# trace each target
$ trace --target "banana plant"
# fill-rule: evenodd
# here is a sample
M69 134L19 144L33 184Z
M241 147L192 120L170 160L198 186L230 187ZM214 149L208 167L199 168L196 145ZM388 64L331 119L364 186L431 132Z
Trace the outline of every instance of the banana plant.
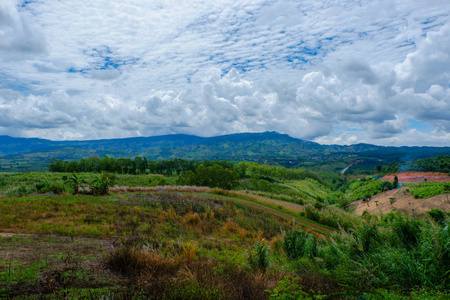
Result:
M80 187L85 191L86 191L85 187L83 185L87 184L87 183L84 179L80 178L73 173L71 177L66 180L65 183L72 185L73 191L73 195L75 195L79 194L79 191Z

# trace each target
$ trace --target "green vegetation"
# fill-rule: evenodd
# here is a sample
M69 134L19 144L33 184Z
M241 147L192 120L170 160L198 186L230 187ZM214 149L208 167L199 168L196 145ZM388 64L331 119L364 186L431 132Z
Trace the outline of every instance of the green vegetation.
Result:
M203 164L197 167L194 172L189 170L189 171L183 173L178 179L177 184L182 185L207 186L210 187L217 187L227 189L233 189L238 185L239 181L239 174L235 171L228 168L224 168L219 165L215 164L212 166L205 167Z
M410 161L406 161L400 162L396 161L392 162L387 165L377 165L375 168L378 173L383 175L388 174L392 174L396 173L400 171L409 171L430 172L434 172L445 173L450 174L450 155L439 155L441 156L422 158L424 159L415 159Z
M320 198L321 199L325 199L327 196L331 191L329 187L324 185L313 179L309 178L308 178L304 180L302 180L288 181L287 184L295 188L305 194L307 198L316 199Z
M411 191L413 195L417 198L425 199L433 197L437 195L448 193L450 193L450 183L448 182L421 182L423 183L419 183L411 185L412 191Z
M373 174L377 165L386 165L395 161L399 162L405 159L423 159L428 157L449 156L450 148L446 147L386 147L364 144L346 146L330 145L322 145L312 142L297 139L274 132L263 133L244 133L208 138L204 138L185 135L171 135L155 137L145 137L121 139L88 141L53 141L38 139L13 138L5 136L0 136L0 170L6 172L45 171L46 167L52 158L56 158L69 161L106 156L121 157L125 160L138 156L157 161L181 158L187 160L205 160L250 161L293 168L305 168L316 171L339 172L351 164L346 174L352 175ZM73 170L69 171L59 169L59 172L82 172ZM129 172L124 166L123 172ZM139 169L132 167L129 171ZM427 167L434 165L426 163ZM109 172L113 170L104 170Z
M334 190L327 194L324 200L330 204L336 204L342 208L347 209L350 203L356 200L363 199L369 199L375 195L394 188L396 184L394 180L394 182L383 181L369 176L364 178L358 179L346 179L339 184Z
M380 216L356 216L347 210L351 201L367 198L393 188L397 184L370 177L355 178L329 173L262 165L252 162L201 161L197 162L178 159L157 162L140 158L122 160L106 157L69 162L54 160L51 164L63 166L66 172L70 166L93 166L93 173L79 168L77 172L17 173L0 173L0 298L27 299L266 299L444 299L450 297L450 234L448 212L436 209L421 217L411 217L397 213ZM448 184L428 182L410 186L411 193L418 196L448 193ZM27 248L34 255L23 255Z
M450 156L436 156L438 157L420 159L414 160L406 164L406 169L414 171L431 172L435 172L446 173L450 174Z
M147 158L136 157L133 159L127 158L129 159L122 158L116 159L110 156L105 156L102 159L96 156L78 161L72 160L73 161L52 159L47 167L50 172L93 173L107 172L121 174L130 174L135 175L151 173L152 174L161 174L166 176L177 175L187 171L194 171L198 166L202 165L206 167L217 165L227 169L233 169L235 164L224 161L211 161L207 160L203 161L190 161L182 159L165 160L157 161L147 160Z
M446 223L415 219L392 213L374 223L374 219L369 223L361 219L352 232L337 232L325 238L310 228L302 229L286 215L277 215L267 209L233 197L209 194L156 192L152 193L122 193L104 197L94 197L85 195L43 196L0 199L0 229L23 233L57 234L38 237L33 235L0 238L0 257L7 257L0 261L0 274L3 283L0 288L0 295L19 297L25 295L42 299L56 299L66 294L77 299L112 296L116 299L147 297L158 299L175 299L188 297L207 299L299 299L317 299L342 295L351 298L364 295L370 299L381 299L379 295L391 295L400 299L409 295L418 299L428 299L424 295L444 295L449 288L450 232ZM40 249L37 256L30 256L25 259L15 255L13 250L23 246ZM112 248L105 247L103 259L98 250L112 237L116 246ZM93 262L104 264L104 269L95 268ZM44 243L58 247L38 246Z

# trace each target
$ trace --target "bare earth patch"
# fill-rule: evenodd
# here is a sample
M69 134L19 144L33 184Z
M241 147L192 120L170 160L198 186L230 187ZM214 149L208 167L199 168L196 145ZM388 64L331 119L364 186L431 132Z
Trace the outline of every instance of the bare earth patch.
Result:
M447 195L439 195L426 199L415 199L413 195L407 191L407 186L393 190L387 191L377 195L373 196L370 202L366 203L361 200L355 201L351 203L350 207L355 207L355 214L362 215L364 211L366 211L371 214L386 214L392 211L397 211L415 215L423 214L435 208L445 211L450 211L450 204L447 200Z
M401 173L385 175L381 180L392 181L394 181L394 177L397 176L399 182L403 182L416 183L426 181L438 181L442 182L446 181L450 181L450 177L449 175L444 173L428 172L399 172Z

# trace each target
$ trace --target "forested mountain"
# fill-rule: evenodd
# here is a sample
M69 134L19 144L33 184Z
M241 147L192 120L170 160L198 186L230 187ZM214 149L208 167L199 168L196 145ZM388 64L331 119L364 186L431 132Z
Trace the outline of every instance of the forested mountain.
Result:
M312 167L329 166L327 170L338 170L343 165L358 162L363 165L361 158L366 158L366 163L371 169L374 164L431 157L439 155L450 155L450 147L385 147L367 144L357 144L348 146L334 145L324 145L291 137L285 134L280 134L276 132L265 132L263 133L241 133L207 138L181 134L150 137L76 141L56 141L34 138L15 138L7 136L0 136L0 170L6 171L27 170L43 170L51 158L72 160L86 157L110 155L114 157L133 158L137 156L146 157L152 160L157 160L178 158L198 160L211 159L235 161L255 161L292 167Z

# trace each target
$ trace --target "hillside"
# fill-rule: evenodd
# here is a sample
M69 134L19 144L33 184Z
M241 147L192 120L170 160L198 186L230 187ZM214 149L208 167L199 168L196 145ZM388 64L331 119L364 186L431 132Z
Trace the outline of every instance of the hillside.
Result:
M439 223L426 218L409 218L399 214L390 214L383 218L367 216L362 218L340 209L341 202L330 195L342 184L355 196L385 182L374 178L341 178L336 174L323 174L323 178L309 171L262 165L246 162L230 168L246 166L237 186L232 191L215 187L176 185L180 177L149 173L137 175L121 174L114 175L89 173L0 173L0 297L10 299L244 299L417 299L448 299L449 283L449 231L446 214L442 211ZM399 200L392 205L399 210L403 196L409 193L405 187L374 196L370 206L374 206L374 199L385 200L394 197ZM425 182L415 186L424 195L430 195L446 184L441 182ZM112 188L103 193L97 192L99 184L114 181ZM227 174L224 169L214 168L223 176ZM416 199L417 203L425 203L431 200Z
M7 136L0 136L0 171L44 171L51 158L71 160L96 156L102 157L108 155L115 157L132 158L139 156L154 160L158 160L178 158L200 160L256 161L260 163L266 163L288 167L303 167L329 171L339 171L351 164L350 171L360 168L363 170L372 169L378 164L386 164L395 160L400 161L406 157L410 159L429 157L440 155L450 155L450 147L384 147L366 144L359 144L347 146L333 145L322 145L317 143L294 138L287 135L274 132L242 133L207 138L180 134L149 137L77 141L55 141L33 138L15 138Z
M409 188L403 187L398 189L387 191L374 196L371 198L370 202L364 202L360 200L354 202L349 206L355 208L355 212L357 215L361 215L366 211L371 214L386 214L392 211L406 213L410 215L420 215L425 214L432 209L439 209L443 211L450 211L450 203L448 199L449 196L444 194L425 199L416 198L413 194L409 192ZM391 198L395 201L391 205Z

